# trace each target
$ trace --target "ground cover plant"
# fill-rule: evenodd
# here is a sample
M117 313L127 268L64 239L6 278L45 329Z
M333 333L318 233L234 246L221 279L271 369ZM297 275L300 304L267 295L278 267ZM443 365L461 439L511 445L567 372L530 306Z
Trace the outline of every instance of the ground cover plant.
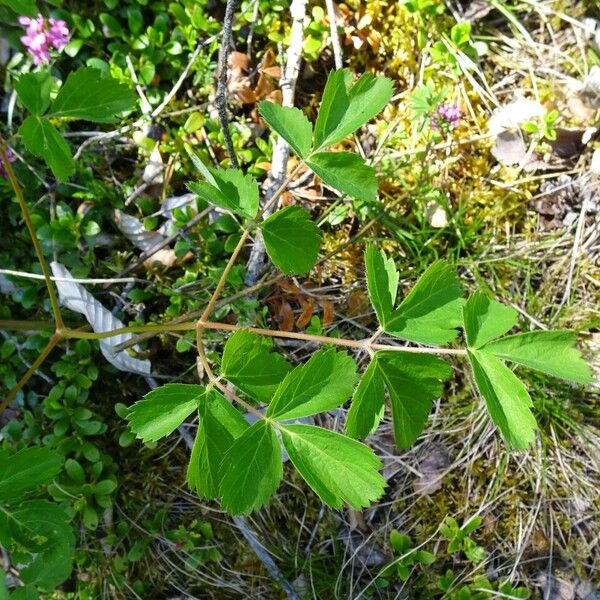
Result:
M599 155L596 146L600 61L595 7L582 4L569 14L557 3L455 7L435 1L361 5L259 2L243 4L104 2L104 13L79 4L3 0L0 13L6 48L0 183L5 213L0 265L3 397L0 401L0 598L190 597L391 598L595 597L598 578L594 548L598 538L597 318ZM548 78L548 60L567 83Z

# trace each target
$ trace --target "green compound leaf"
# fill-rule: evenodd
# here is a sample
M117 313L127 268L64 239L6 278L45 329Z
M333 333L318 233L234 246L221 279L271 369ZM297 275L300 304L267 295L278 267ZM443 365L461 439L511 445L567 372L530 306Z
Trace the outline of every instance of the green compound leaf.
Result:
M143 399L134 403L127 417L132 431L145 442L156 441L170 434L191 414L199 408L200 402L205 393L205 387L191 384L170 383L155 389L146 394Z
M200 496L210 499L218 498L222 475L222 465L224 456L231 448L235 440L241 436L249 427L242 415L218 392L212 388L201 400L199 411L199 424L187 471L187 481L190 488L195 490Z
M434 400L442 394L444 381L448 379L452 373L450 365L438 358L429 354L389 351L376 352L356 391L348 416L346 426L347 433L353 437L364 438L371 432L378 422L384 400L383 395L384 385L387 389L391 402L396 445L401 448L407 448L415 442L425 425Z
M317 352L303 365L297 367L289 373L279 386L267 410L267 417L279 420L295 419L312 415L339 407L351 396L357 378L356 365L353 359L345 352L336 352L334 348L329 347Z
M532 443L535 438L536 421L531 411L532 402L528 393L522 382L515 376L513 372L496 357L485 349L468 351L469 360L473 370L475 382L479 391L485 400L492 419L499 428L503 436L510 445L517 449L525 449Z
M15 541L33 556L25 568L20 570L20 579L26 584L35 584L49 591L64 581L70 574L72 566L72 553L75 540L65 511L56 504L41 500L32 500L21 504L17 509L0 513L0 543L7 548ZM5 540L1 532L10 530L10 537Z
M393 310L396 300L399 278L393 259L386 257L385 253L374 245L370 245L367 249L365 256L365 260L368 290L370 299L378 318L380 325L384 327Z
M51 169L55 177L61 181L66 181L75 170L75 165L69 147L63 138L45 117L29 116L23 122L19 128L19 132L26 147L31 153L43 159Z
M83 119L94 122L105 123L110 123L115 121L120 113L132 110L136 107L137 98L135 93L125 85L110 76L105 76L100 70L86 66L70 73L53 103L48 116L53 117Z
M266 402L270 401L280 383L293 367L283 356L274 351L272 339L243 330L241 330L231 335L225 345L221 368L221 375L245 393L259 401Z
M347 70L337 70L330 74L324 91L321 105L315 126L315 147L318 151L342 140L380 112L391 99L393 85L391 80L383 77L376 77L368 73L361 76L354 85L350 86L351 76Z
M279 134L292 148L297 155L301 158L306 158L310 152L312 143L312 125L302 111L296 108L285 107L268 101L259 102L259 111L261 115L273 130Z
M385 324L385 331L391 335L403 339L430 345L445 344L453 340L459 334L456 328L462 325L462 292L456 271L450 265L443 261L436 261L425 272L417 282L409 294L393 312Z
M556 377L579 383L590 383L594 381L592 372L576 347L576 335L569 331L538 331L509 336L489 343L484 346L485 351L499 357L543 372Z
M518 315L517 311L494 300L490 300L483 292L477 292L468 299L463 308L464 327L468 346L472 348L478 348L509 331L517 322Z
M281 452L277 436L272 426L262 419L253 425L237 438L223 459L220 492L222 499L222 506L232 515L246 515L266 504L278 487L283 475Z
M274 213L262 223L261 228L266 250L273 263L286 275L295 274L303 275L308 273L316 263L320 244L320 231L318 227L311 219L307 211L299 206L289 206Z
M322 152L313 154L305 161L307 166L327 184L350 197L366 201L374 201L377 196L377 180L373 168L366 165L362 158L356 154L345 152Z
M192 182L188 183L187 187L204 201L245 217L252 219L257 215L259 204L259 189L256 180L249 174L244 175L240 169L218 169L206 167L210 177L210 181Z
M52 85L52 79L48 71L43 70L37 72L22 74L15 83L14 86L20 101L34 116L41 116L47 109L50 103L50 93Z
M12 455L5 452L0 452L0 502L8 502L21 499L25 493L51 481L61 470L63 463L63 457L47 448L41 447L37 448L25 448Z
M341 508L344 502L357 509L365 507L382 496L385 486L385 481L378 471L383 464L371 449L361 443L329 430L309 425L287 425L280 428L283 444L294 466L312 489L325 503L334 508Z

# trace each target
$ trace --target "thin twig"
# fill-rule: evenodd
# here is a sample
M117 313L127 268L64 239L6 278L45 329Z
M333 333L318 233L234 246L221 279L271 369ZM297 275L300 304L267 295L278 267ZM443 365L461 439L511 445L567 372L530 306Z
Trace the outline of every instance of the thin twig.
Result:
M293 0L290 9L292 20L290 36L290 44L287 50L285 61L282 56L282 74L280 80L280 85L282 93L282 106L287 107L294 107L295 90L300 66L302 48L304 37L304 20L306 12L307 0ZM265 199L268 203L272 196L280 187L286 176L289 154L289 146L283 137L279 136L273 149L269 179L269 183L265 191ZM255 284L264 268L265 246L260 230L255 237L247 264L245 284L250 287Z
M230 49L233 43L232 36L232 29L236 4L235 0L227 0L222 32L221 45L219 50L217 72L217 87L215 99L215 103L218 111L220 123L231 164L235 168L239 168L239 164L236 157L233 142L229 130L229 122L226 105L227 97L228 69L228 59Z
M342 55L337 28L337 23L334 6L332 0L325 0L328 19L330 27L330 33L331 41L334 57L334 61L336 69L341 69L343 65L342 60Z
M53 349L57 345L61 338L61 336L55 333L51 337L46 346L13 388L8 393L4 400L0 404L0 415L8 407L9 407L16 395L36 372Z

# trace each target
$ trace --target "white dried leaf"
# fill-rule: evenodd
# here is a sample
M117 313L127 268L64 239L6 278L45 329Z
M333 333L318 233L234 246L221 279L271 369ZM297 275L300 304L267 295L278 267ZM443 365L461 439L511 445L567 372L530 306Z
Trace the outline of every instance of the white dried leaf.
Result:
M445 228L448 224L448 217L447 212L437 201L431 200L427 205L425 210L425 214L427 221L432 227L437 228Z
M580 92L580 95L583 101L588 104L592 109L600 109L600 66L596 65L590 69L583 82L583 86Z
M539 102L529 99L523 98L519 98L496 110L491 117L488 123L488 128L491 135L498 135L503 131L517 129L526 122L542 117L546 113L544 108Z
M114 212L115 221L119 229L127 238L132 244L144 252L149 252L160 244L164 242L165 238L159 233L152 231L147 231L144 227L142 221L117 209Z
M591 173L592 173L597 176L600 176L600 149L597 149L593 152L592 157L590 169Z
M510 131L506 130L500 132L497 137L491 151L492 155L500 162L508 166L519 164L527 157L527 148L520 131Z
M59 279L55 282L58 290L60 303L67 308L84 315L92 328L96 332L105 332L124 327L123 323L118 319L86 290L83 286L75 282L64 281L73 278L70 272L61 264L53 261L50 265L54 276ZM132 357L125 351L115 352L114 347L127 341L133 337L131 333L124 333L100 340L100 349L105 358L114 366L120 370L147 375L151 373L151 364L149 360L142 360Z
M163 161L157 144L151 153L149 160L144 170L142 177L143 182L147 184L160 185L164 183L164 174L163 176L164 166Z

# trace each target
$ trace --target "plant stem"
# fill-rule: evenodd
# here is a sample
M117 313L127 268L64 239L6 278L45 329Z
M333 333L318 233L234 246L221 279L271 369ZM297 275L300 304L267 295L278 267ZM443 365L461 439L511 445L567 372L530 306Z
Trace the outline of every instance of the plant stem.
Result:
M223 272L211 297L198 322L199 329L201 322L206 321L210 315L224 287L227 278L253 227L257 224L258 220L266 210L277 201L290 182L296 175L299 171L303 163L299 163L292 171L277 190L271 198L259 212L257 216L246 227L243 232L241 237L227 263Z
M330 344L352 348L366 350L370 349L379 350L433 354L460 355L466 355L466 350L462 349L438 348L406 346L402 346L372 343L372 338L366 338L362 340L354 340L343 338L328 337L297 332L274 330L221 323L202 321L200 326L204 329L223 331L234 331L245 330L263 336L279 338L295 339L310 342L322 344Z
M54 333L49 340L46 346L39 355L35 361L12 389L8 393L4 400L0 404L0 414L10 405L16 395L23 387L31 377L39 368L45 359L61 339L61 336L56 333Z
M32 221L30 212L24 197L22 189L18 182L15 174L6 152L6 142L0 136L0 155L2 159L3 165L18 201L35 250L36 254L41 266L49 296L57 329L63 329L64 327L57 296L52 282L48 265L44 255Z

